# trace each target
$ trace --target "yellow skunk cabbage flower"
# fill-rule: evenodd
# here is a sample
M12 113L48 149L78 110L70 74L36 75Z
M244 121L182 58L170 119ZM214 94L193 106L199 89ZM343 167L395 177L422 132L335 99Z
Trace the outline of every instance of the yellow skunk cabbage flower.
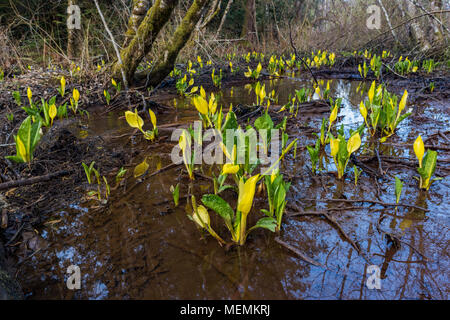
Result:
M360 104L359 108L360 112L364 119L367 124L367 114L368 112L365 106L363 101L361 101Z
M125 112L126 120L130 126L134 128L139 128L137 129L142 130L142 127L144 123L143 119L138 115L137 110L136 108L135 111L136 112L127 111Z
M374 97L375 93L375 81L373 81L371 86L368 92L368 96L370 104L374 103L373 102Z
M187 140L187 131L185 130L184 129L179 139L179 145L184 154L185 149L186 151L188 141Z
M359 133L357 133L355 134L349 138L347 145L347 150L349 154L351 154L357 150L358 150L361 145L361 139Z
M330 115L329 121L330 123L330 127L332 123L337 119L338 111L338 105L336 104L332 111Z
M256 69L256 71L258 74L262 71L262 67L261 63L259 63Z
M27 152L24 144L20 138L18 134L16 140L16 141L18 148L18 152L20 156L25 162L29 162L29 160L27 156Z
M208 114L208 104L206 100L201 96L196 96L198 97L193 98L193 103L196 108L201 114L206 115Z
M239 190L238 203L237 210L241 212L245 217L249 213L252 207L257 181L258 183L259 174L258 174L248 179L244 184L243 178L240 179L239 186Z
M149 165L146 160L148 159L146 157L143 162L142 162L134 168L134 172L133 174L135 178L137 178L145 174L147 171L149 167Z
M193 212L195 213L192 215L193 220L202 228L208 229L207 228L210 224L210 218L209 214L207 210L204 206L201 205L197 207L197 212Z
M399 114L403 111L406 106L406 105L408 94L407 90L405 90L403 95L399 104L398 114Z
M73 90L73 97L75 102L77 103L79 101L80 95L79 91L75 88Z
M422 161L424 156L425 150L423 141L420 135L419 135L417 139L415 141L413 146L415 154L419 161L419 167L422 168Z
M115 80L114 79L113 77L111 80L113 86L116 87L117 87L117 84Z
M273 183L276 178L278 174L278 170L273 170L271 174L271 183Z
M214 115L216 113L217 103L215 97L213 93L211 93L210 99L209 101L208 108L210 112L210 113Z
M60 80L61 88L61 94L63 97L65 93L65 89L66 81L63 75Z
M340 139L331 139L330 144L331 152L331 156L334 157L336 156L339 150Z
M56 117L57 113L57 109L55 105L56 104L52 104L49 109L49 116L51 119L51 126L52 126L54 118Z
M28 86L27 91L27 96L29 100L31 106L32 102L32 92L30 88Z
M206 93L203 87L201 85L200 90L200 94L205 100L206 98Z
M230 163L228 163L224 165L222 171L222 175L229 174L236 174L239 170L239 165L234 165Z
M157 122L156 117L154 113L151 109L149 109L149 113L151 121L151 122L153 125L153 126L155 130L157 126Z

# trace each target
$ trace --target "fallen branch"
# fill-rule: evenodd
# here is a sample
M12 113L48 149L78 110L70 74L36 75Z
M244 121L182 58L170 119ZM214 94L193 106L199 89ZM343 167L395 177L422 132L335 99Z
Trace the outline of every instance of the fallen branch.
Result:
M327 202L341 202L356 203L360 202L365 203L370 203L377 204L385 206L393 206L393 207L397 206L404 207L408 207L424 211L425 212L429 212L429 210L418 206L400 203L386 203L381 201L373 200L365 200L361 199L361 200L340 199L321 199L305 198L303 199L298 199L298 201L306 201Z
M0 190L5 190L17 187L35 184L37 183L44 182L48 181L61 176L65 176L71 174L72 172L73 171L64 170L55 173L51 173L46 175L33 177L31 178L17 180L5 182L0 184Z
M351 237L347 234L339 223L334 217L330 216L327 212L323 211L319 212L313 211L309 212L306 212L310 215L322 216L326 218L329 222L335 226L341 234L352 246L367 262L371 263L370 261L357 243L351 239ZM292 208L298 211L298 215L302 215L304 212L301 211L297 206L293 205L291 205ZM297 214L290 214L292 215L288 215L291 217L295 216Z
M274 240L278 243L283 246L289 250L293 252L297 255L303 260L311 264L316 266L325 268L326 270L326 267L319 263L306 256L297 249L287 243L276 237Z

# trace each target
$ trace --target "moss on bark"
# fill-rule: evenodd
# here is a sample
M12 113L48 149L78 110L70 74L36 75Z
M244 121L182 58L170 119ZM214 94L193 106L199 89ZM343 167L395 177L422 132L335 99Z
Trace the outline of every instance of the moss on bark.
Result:
M121 78L121 68L122 68L128 81L131 82L138 65L149 51L150 51L157 36L160 31L170 18L173 11L179 0L156 0L153 6L147 12L145 17L137 30L136 34L130 42L128 46L122 49L120 53L122 61L122 65L117 61L113 67L112 71L114 78Z
M194 0L194 1L187 12L181 23L177 28L173 36L159 56L157 60L157 66L156 64L148 77L149 81L148 84L152 86L158 85L170 73L173 68L179 53L189 39L197 24L202 14L204 8L209 4L210 0Z

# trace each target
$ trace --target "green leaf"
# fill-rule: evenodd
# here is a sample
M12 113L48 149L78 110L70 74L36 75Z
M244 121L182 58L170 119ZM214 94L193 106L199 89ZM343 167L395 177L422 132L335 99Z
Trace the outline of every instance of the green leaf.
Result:
M264 115L256 119L254 123L254 127L258 130L265 129L269 130L273 128L274 124L269 114L265 113Z
M218 193L222 193L224 191L228 189L232 189L235 187L231 185L223 185L225 186L221 186L218 190Z
M403 182L397 177L395 175L395 187L396 203L399 203L400 198L403 186Z
M437 152L432 150L428 150L423 160L423 167L418 169L419 174L420 174L423 179L430 179L433 175L435 171L437 159Z
M224 220L227 226L230 230L231 231L233 230L232 223L234 212L230 205L223 199L220 196L212 194L206 194L208 195L203 195L202 200L203 204L210 209L211 209L221 216Z
M277 228L277 224L275 219L271 217L263 217L265 218L261 218L253 227L249 229L247 233L249 233L254 230L258 228L262 228L270 230L271 232L275 232L276 228Z

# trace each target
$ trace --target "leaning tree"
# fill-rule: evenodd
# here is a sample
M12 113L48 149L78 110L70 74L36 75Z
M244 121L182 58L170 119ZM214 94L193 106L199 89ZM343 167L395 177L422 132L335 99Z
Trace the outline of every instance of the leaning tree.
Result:
M123 47L120 51L120 57L113 66L112 73L115 78L120 78L125 77L127 82L131 83L137 68L140 63L150 51L159 33L170 19L179 0L155 0L152 6L150 0L134 0ZM184 17L169 40L165 43L165 47L161 50L150 73L147 77L149 86L155 86L161 82L172 70L179 53L189 39L201 17L205 12L211 0L193 0Z

